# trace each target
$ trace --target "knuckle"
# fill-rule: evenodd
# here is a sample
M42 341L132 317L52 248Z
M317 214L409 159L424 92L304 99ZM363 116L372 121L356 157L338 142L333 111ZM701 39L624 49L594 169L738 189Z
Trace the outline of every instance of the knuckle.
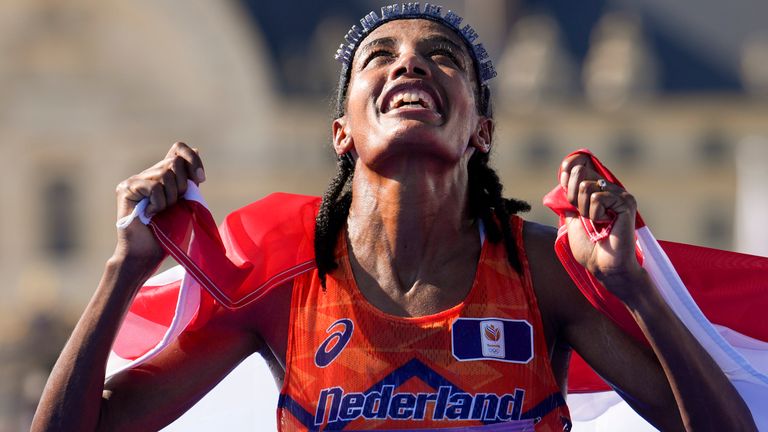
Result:
M118 193L126 193L130 192L132 185L137 181L138 177L138 176L135 175L123 180L116 185L115 191Z
M169 167L172 167L177 165L178 164L183 163L184 160L183 155L182 157L180 153L175 153L175 154L170 157L169 157L168 161Z
M583 193L588 191L590 184L588 181L584 180L580 182L578 186L579 190L579 192Z
M172 170L167 170L162 173L162 182L165 184L175 183L175 175Z
M585 169L583 165L577 165L571 169L571 174L570 172L571 178L572 178L579 182L580 182L586 179L586 174Z
M157 182L153 182L149 189L151 194L158 194L163 193L163 187L161 183Z

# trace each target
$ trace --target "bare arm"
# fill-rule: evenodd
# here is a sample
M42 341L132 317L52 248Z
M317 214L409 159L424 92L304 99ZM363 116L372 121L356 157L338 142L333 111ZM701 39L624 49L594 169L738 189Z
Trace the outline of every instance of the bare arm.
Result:
M134 430L158 430L172 422L195 404L250 354L264 347L262 340L254 333L237 324L231 315L225 312L216 316L202 328L194 331L186 331L157 357L142 365L122 372L111 378L104 386L101 414L98 429L106 431Z
M101 282L56 363L46 386L33 421L32 430L36 431L51 430L95 430L98 422L107 359L113 341L131 298L139 285L148 278L155 266L148 262L126 262L123 258L115 257L108 261Z
M634 247L635 241L634 231L636 203L633 197L619 186L608 184L602 189L597 181L597 174L583 157L575 157L566 162L562 183L567 189L568 198L577 208L580 215L596 221L606 220L610 210L616 217L611 235L602 241L591 243L575 213L568 220L568 235L574 257L625 304L648 340L666 379L679 413L679 417L686 430L756 430L751 414L742 399L716 364L669 308L635 257ZM595 330L596 319L574 319L566 331L569 339L577 350L585 350L585 358L594 362L599 373L611 375L610 369L617 367L600 360L599 353L589 353L594 347L586 340L590 332ZM611 381L620 388L624 387L622 381ZM631 390L625 393L630 401L634 396ZM619 367L632 367L632 362ZM635 406L643 405L635 400Z
M528 224L525 231L526 250L530 257L532 276L543 318L549 318L551 331L555 336L555 347L560 346L560 351L573 348L598 372L600 376L614 387L640 415L661 430L683 430L682 423L670 385L652 349L631 338L606 317L592 307L573 283L555 255L553 247L557 232L550 227ZM553 358L553 370L558 375L566 373L567 362L558 361L556 365ZM565 370L554 369L559 366Z
M116 251L108 261L100 283L54 367L43 394L33 421L32 431L52 430L65 431L119 430L125 428L130 420L132 429L156 429L168 423L183 412L249 354L261 347L261 341L251 333L224 319L215 320L200 331L185 336L147 365L115 376L105 387L104 380L107 358L119 327L135 294L163 259L164 253L147 228L135 220L126 230L119 230ZM143 197L150 197L149 214L156 213L173 204L185 191L188 178L200 183L204 178L201 162L196 151L181 143L175 143L165 158L153 167L121 183L117 188L118 218L128 214Z

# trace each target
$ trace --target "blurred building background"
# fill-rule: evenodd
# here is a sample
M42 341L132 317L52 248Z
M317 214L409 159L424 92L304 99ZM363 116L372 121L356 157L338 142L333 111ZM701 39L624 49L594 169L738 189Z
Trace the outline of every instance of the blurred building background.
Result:
M114 245L114 185L162 158L174 140L183 140L202 150L208 179L202 188L217 218L274 190L320 195L335 169L330 147L330 99L339 67L331 57L351 23L381 3L363 0L267 2L256 0L166 0L121 2L116 0L4 0L0 5L0 200L0 275L0 432L27 430L44 381L69 332L94 289ZM547 223L555 222L539 202L553 184L559 160L574 148L587 147L595 151L638 197L643 215L660 238L768 255L768 235L761 218L768 210L768 48L768 3L760 0L709 1L613 0L448 0L441 3L460 12L479 31L499 70L494 85L498 125L494 160L510 195L528 200L535 206L529 217Z

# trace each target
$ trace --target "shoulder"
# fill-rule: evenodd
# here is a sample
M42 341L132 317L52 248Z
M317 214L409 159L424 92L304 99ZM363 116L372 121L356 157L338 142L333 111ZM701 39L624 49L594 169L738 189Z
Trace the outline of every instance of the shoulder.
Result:
M552 252L557 235L557 229L551 226L530 221L524 219L523 224L523 234L526 250L533 249L537 250L546 248Z
M529 263L529 267L533 278L537 275L548 275L552 277L561 276L567 277L564 271L560 275L559 272L553 272L553 268L562 268L556 256L554 247L557 236L557 229L551 226L529 221L524 221L522 232L523 242Z
M557 229L547 225L526 221L523 227L523 238L533 287L545 325L556 334L572 316L574 303L580 305L585 301L558 259L554 248L557 237Z
M566 326L589 319L598 319L600 316L576 286L558 258L555 249L555 243L557 239L557 228L532 222L525 222L523 236L533 287L545 322L549 321L553 328L560 329Z

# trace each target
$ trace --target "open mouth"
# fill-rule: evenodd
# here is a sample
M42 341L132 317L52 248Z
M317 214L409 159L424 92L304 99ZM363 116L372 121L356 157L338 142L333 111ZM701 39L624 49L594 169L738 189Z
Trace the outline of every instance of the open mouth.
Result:
M385 114L393 111L402 110L420 110L422 109L432 111L439 115L439 104L431 92L411 85L396 87L385 95L385 99L382 107L381 112Z
M386 112L404 107L421 107L427 109L434 110L435 106L434 101L430 95L423 91L405 90L394 93L387 107L384 108Z

